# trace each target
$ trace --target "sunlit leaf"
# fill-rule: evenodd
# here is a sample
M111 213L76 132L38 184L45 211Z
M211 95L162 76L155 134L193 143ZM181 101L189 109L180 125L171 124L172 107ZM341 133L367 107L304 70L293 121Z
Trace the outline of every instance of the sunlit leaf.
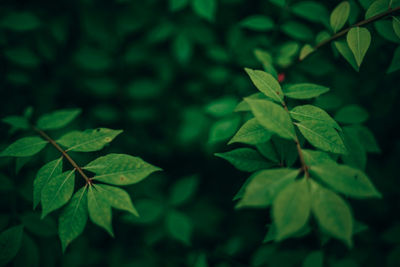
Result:
M356 27L351 29L350 30L347 34L347 42L349 47L353 53L354 56L358 66L360 66L369 47L371 42L371 35L368 30L368 29L360 27Z
M7 147L7 148L0 152L0 156L23 157L33 156L39 152L45 147L48 142L45 140L39 137L25 137L16 141Z
M330 24L332 29L334 33L338 32L344 25L347 21L350 14L350 5L348 1L344 1L335 7L330 16Z

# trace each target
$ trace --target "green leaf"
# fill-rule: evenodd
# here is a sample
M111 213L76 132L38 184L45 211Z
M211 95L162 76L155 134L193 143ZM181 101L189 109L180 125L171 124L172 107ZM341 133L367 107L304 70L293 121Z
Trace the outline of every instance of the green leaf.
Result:
M319 179L330 187L337 192L342 193L351 197L358 198L364 198L375 197L380 198L381 194L379 193L366 175L366 174L359 170L345 165L341 165L328 163L323 163L323 164L312 166L310 169L310 173L314 176L318 177Z
M281 191L276 197L273 203L272 213L277 232L276 240L280 241L296 233L305 226L309 218L311 207L311 200L308 182L308 179L304 178L290 184Z
M58 230L62 246L63 253L65 251L68 245L82 233L86 225L88 216L87 186L84 186L75 193L72 198L68 205L64 208L59 218L59 228Z
M16 226L9 228L1 233L0 236L0 264L1 266L5 265L13 259L17 254L21 246L21 242L23 234L23 227L21 226Z
M323 252L321 251L313 251L307 255L302 264L302 267L323 267Z
M371 42L371 35L368 30L368 29L360 27L355 27L351 29L350 30L347 35L347 42L349 47L353 53L354 57L359 68L369 47Z
M272 166L276 164L268 161L259 154L256 150L249 148L239 148L228 152L222 153L215 153L215 155L228 161L233 165L239 170L243 171L252 172L257 170L270 168Z
M313 32L306 25L299 23L295 21L288 21L281 26L281 30L286 34L292 38L297 40L304 41L309 41L314 38L313 37Z
M256 145L258 151L266 158L272 161L272 162L279 163L282 159L281 155L279 155L277 150L275 147L275 143L271 141L265 143L261 143Z
M40 22L38 18L33 13L24 11L22 12L8 12L4 14L6 14L3 18L1 22L1 27L2 27L8 30L19 32L28 31L36 29L40 26Z
M337 130L330 126L325 123L318 121L314 121L308 120L310 121L303 121L299 123L295 123L298 128L302 134L312 145L325 151L339 154L343 154L347 152L345 145Z
M112 153L98 158L88 164L83 168L95 173L97 175L92 179L99 181L111 184L118 185L127 185L136 183L146 178L147 176L156 171L160 171L161 169L152 165L147 163L140 158L124 154L116 154Z
M350 5L348 1L344 1L335 7L330 16L330 24L332 29L334 33L338 32L344 25L347 21L350 14Z
M325 22L327 22L328 15L328 11L324 5L318 2L314 1L302 1L304 2L299 2L294 4L291 7L292 12L297 15L312 22L321 22L325 24Z
M35 209L39 203L41 199L42 191L44 187L50 180L56 176L60 175L62 172L62 157L59 158L50 162L49 162L40 168L38 172L34 181L33 188L33 208Z
M334 118L339 122L349 124L354 124L361 123L365 122L368 118L369 117L368 112L364 109L357 105L349 105L342 108L335 114Z
M87 198L88 200L88 210L89 216L92 222L103 228L114 238L111 222L112 218L112 213L111 206L108 200L104 198L101 192L97 190L97 184L89 186Z
M303 105L301 106L297 106L290 111L290 116L294 119L301 122L304 121L318 121L336 129L341 131L340 127L334 119L326 112L322 109L312 105Z
M37 127L42 130L52 130L59 129L65 126L75 119L81 112L81 110L79 109L64 109L62 110L58 110L51 113L46 114L40 117L37 122Z
M73 171L68 171L58 175L54 177L43 187L42 192L41 198L42 208L42 219L48 214L53 211L59 208L68 202L72 195L74 190L75 170L71 170Z
M318 165L324 163L335 163L331 157L326 153L321 151L317 151L306 149L302 149L302 153L305 161L308 166Z
M296 134L295 133L293 124L290 117L289 113L285 111L282 107L274 103L267 100L257 100L245 99L249 104L254 115L260 124L267 129L267 130L276 134L283 138L290 139L295 139Z
M311 45L307 44L305 44L301 49L299 57L299 61L301 61L305 59L308 55L315 51L313 47Z
M244 193L241 200L236 206L236 208L249 207L266 207L272 204L276 196L281 190L294 181L298 173L298 170L280 168L282 169L275 169L263 170L256 173L249 178L250 180L247 184L244 190Z
M273 20L266 16L260 15L253 15L244 19L240 22L240 26L249 29L257 31L268 31L273 29L274 28L274 24Z
M395 51L393 56L392 61L386 73L388 73L388 74L399 70L400 68L400 46L398 47L397 47Z
M215 17L216 10L217 8L217 4L216 0L193 0L192 2L192 6L196 14L205 19L211 22L214 21Z
M251 111L251 109L249 105L246 101L245 99L271 99L264 94L260 92L258 92L250 95L244 99L236 106L234 111L237 112L244 112Z
M257 88L260 91L270 98L277 102L282 103L284 96L281 88L277 80L270 74L263 71L258 70L254 70L247 68L245 68L246 73L248 74L251 79L253 83Z
M136 209L133 205L130 197L128 193L124 190L114 186L112 186L101 184L96 184L95 186L95 190L99 193L104 200L108 202L110 206L117 209L126 211L134 215L135 216L139 216L139 215Z
M190 176L179 180L173 185L170 192L169 200L170 204L175 206L183 204L187 202L194 194L198 186L199 182L199 181L198 177L194 175L195 176Z
M185 214L176 211L172 211L166 215L166 226L169 233L172 237L178 240L187 245L190 245L190 241L192 230L192 224L190 220Z
M68 133L64 135L56 142L63 146L67 148L67 151L84 152L89 152L101 150L104 146L112 141L118 135L124 131L120 130L114 130L106 128L99 128L95 129L90 129L83 131L73 131Z
M379 14L384 12L388 10L389 8L390 1L388 0L377 0L373 2L372 3L367 10L365 15L365 19L368 19Z
M343 241L350 247L352 246L352 242L353 220L351 212L349 207L345 201L339 196L330 190L324 188L311 180L312 207L312 211L317 220L319 227L332 236Z
M28 129L29 127L29 123L27 119L27 118L20 116L9 116L2 119L2 122L6 123L17 129Z
M359 66L358 66L353 54L346 41L337 41L333 43L339 52L353 68L357 71L359 71Z
M296 84L290 85L286 88L284 88L285 96L295 99L307 99L311 98L316 97L329 91L329 88L322 86L314 84L306 83L299 83L301 84Z
M393 17L392 23L393 25L393 29L397 36L400 38L400 21L397 17Z
M0 152L0 156L25 157L32 156L36 154L42 150L46 145L48 142L45 140L39 137L25 137L16 141L10 145L4 150Z
M237 143L241 143L253 145L266 142L270 140L272 133L268 131L258 122L256 118L253 118L248 121L242 125L242 126L229 142L228 144Z

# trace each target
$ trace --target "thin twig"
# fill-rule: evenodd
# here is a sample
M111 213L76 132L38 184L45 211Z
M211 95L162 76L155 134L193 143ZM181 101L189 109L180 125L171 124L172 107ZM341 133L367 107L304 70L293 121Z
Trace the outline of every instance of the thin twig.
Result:
M61 148L56 142L43 131L34 126L32 126L33 130L37 132L40 136L46 140L52 145L60 152L61 152L63 156L67 159L74 168L79 172L82 177L86 180L87 184L91 184L91 179L87 177L87 176L83 171L77 164L68 154L68 153Z
M309 168L306 163L304 158L299 140L296 133L295 134L295 141L298 154L301 165L301 169L304 173L306 177L306 178L310 178L309 169ZM282 102L283 107L289 114L289 111L285 102L283 100Z
M327 44L345 35L351 28L355 27L359 27L370 23L380 19L393 13L400 10L400 6L395 8L390 8L386 11L384 12L367 19L358 22L339 32L327 39L321 42L314 46L312 51L311 53L307 55L307 57L318 49Z

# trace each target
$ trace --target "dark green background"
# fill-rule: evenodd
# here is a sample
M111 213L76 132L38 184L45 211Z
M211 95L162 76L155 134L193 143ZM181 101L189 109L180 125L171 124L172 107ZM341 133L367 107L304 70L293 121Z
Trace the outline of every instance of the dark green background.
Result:
M317 231L302 239L292 239L279 244L262 244L270 219L268 210L235 210L232 198L248 176L212 154L230 149L224 140L209 143L209 135L214 123L233 115L210 114L206 107L215 100L231 98L238 100L256 91L244 72L243 67L262 68L254 56L253 49L260 48L272 53L277 58L288 58L289 65L277 66L278 71L285 74L285 82L314 82L330 87L331 91L325 105L332 115L341 105L359 104L371 114L367 125L375 135L382 150L381 155L369 155L367 173L385 197L381 200L351 201L355 218L368 225L369 229L355 236L355 247L350 251L340 242L332 240L322 247L328 266L397 266L400 252L399 183L398 167L400 154L398 105L400 101L399 73L385 74L397 44L389 41L372 31L373 41L359 73L355 72L348 63L327 45L300 64L296 62L296 56L287 56L281 47L288 42L302 44L310 42L325 26L310 22L292 14L289 7L282 8L269 1L219 0L217 4L214 19L208 20L196 13L189 3L180 10L171 12L168 1L155 0L95 1L4 1L0 2L0 93L0 117L22 113L26 107L33 106L35 117L55 109L74 107L82 108L83 114L69 129L105 127L125 130L106 150L96 154L72 154L82 165L98 155L114 151L140 156L148 162L163 168L164 172L153 175L140 184L129 187L134 204L146 198L162 213L156 220L146 223L131 222L122 212L114 212L115 240L90 222L85 231L62 255L54 223L50 221L45 234L37 231L26 231L33 242L28 252L20 251L14 264L25 267L35 261L41 266L192 266L205 256L210 266L248 266L253 265L298 266L310 251L322 249ZM1 230L19 222L22 215L31 211L32 180L40 166L56 154L49 148L47 153L30 161L17 176L14 171L15 163L9 159L0 159L1 173L8 175L16 186L13 192L0 192ZM171 186L181 178L196 174L199 184L194 198L178 209L193 221L193 231L190 245L186 245L170 237L165 227L164 217L173 208L165 204ZM276 27L268 32L244 29L239 24L242 19L255 14L267 15L275 21ZM283 32L280 26L289 20L305 24L312 33L312 39ZM7 126L2 123L0 147L4 147L18 136L9 134ZM16 14L23 15L19 22L26 30L11 29L4 21ZM357 1L351 1L361 12L351 15L351 23L362 19L362 10ZM332 10L338 1L323 1L328 10ZM51 134L58 137L62 131Z

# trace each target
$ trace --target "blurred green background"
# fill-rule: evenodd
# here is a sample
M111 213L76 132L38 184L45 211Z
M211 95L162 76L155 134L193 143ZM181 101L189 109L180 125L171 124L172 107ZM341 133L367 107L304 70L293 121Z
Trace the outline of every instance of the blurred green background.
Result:
M83 234L62 254L57 235L56 221L50 218L39 222L39 211L31 211L32 182L38 168L57 151L51 150L26 164L19 174L15 174L15 161L1 158L0 231L21 220L27 229L22 248L12 266L208 266L299 266L310 252L323 249L327 266L400 266L399 170L400 150L398 105L400 101L399 72L386 73L399 40L385 29L387 21L368 26L375 29L372 45L358 73L328 45L300 63L296 60L303 43L313 43L329 18L329 13L340 1L320 1L327 11L310 19L291 8L300 1L264 0L154 0L138 1L132 0L96 1L92 0L50 1L2 0L0 4L0 92L0 117L22 113L29 105L33 108L35 117L52 110L70 107L82 107L83 113L71 129L106 127L125 130L105 152L116 151L138 156L165 170L128 189L142 217L138 219L116 212L114 218L115 240L93 224L89 224ZM318 233L280 243L262 244L270 219L268 210L234 210L232 199L249 174L238 171L221 159L214 157L213 153L228 150L227 142L244 120L232 111L241 98L257 91L243 71L243 67L264 68L255 55L255 49L269 52L279 73L284 74L284 82L312 82L330 87L332 92L314 102L334 114L337 109L348 104L358 104L369 112L368 126L376 136L382 152L368 157L367 172L384 196L383 200L351 201L355 217L369 227L355 236L355 249L349 250L337 241L320 241ZM372 1L350 1L353 8L350 24L362 19L363 9ZM15 139L3 123L0 132L1 149ZM94 158L94 154L72 154L82 165ZM184 199L176 199L183 192L189 195Z

